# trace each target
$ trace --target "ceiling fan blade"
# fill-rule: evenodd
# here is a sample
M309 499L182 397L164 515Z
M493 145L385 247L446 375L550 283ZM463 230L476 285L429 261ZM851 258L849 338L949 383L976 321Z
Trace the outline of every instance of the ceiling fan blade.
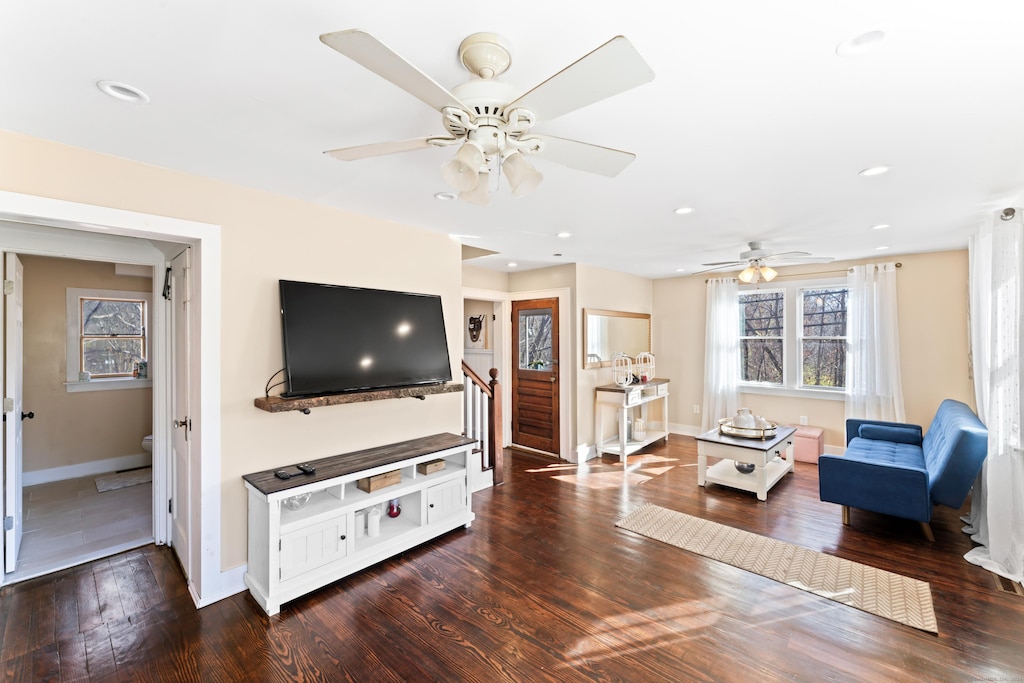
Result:
M529 138L539 138L542 142L542 150L534 156L554 162L573 169L613 177L619 173L635 159L635 154L591 144L552 136L531 134Z
M723 263L721 264L701 264L706 266L711 265L712 267L690 273L692 275L696 275L730 269L745 264L741 263L738 264L734 263Z
M747 265L747 261L728 261L724 262L714 262L700 264L703 266L716 267L734 266L737 267Z
M467 109L454 95L370 34L357 28L320 35L320 41L414 96L439 111L448 106Z
M769 259L776 259L796 257L800 257L811 256L810 252L802 251L791 251L787 252L771 254L762 258Z
M774 265L803 264L829 263L835 260L834 257L823 257L807 256L805 257L786 257L780 259L776 257L771 260ZM785 263L779 263L776 261L782 261Z
M351 161L409 151L437 147L430 142L434 137L419 138L380 143L375 143L326 151L323 153L339 160Z
M653 70L624 36L617 36L541 83L504 108L506 112L521 107L532 111L539 120L550 120L648 82L654 78Z

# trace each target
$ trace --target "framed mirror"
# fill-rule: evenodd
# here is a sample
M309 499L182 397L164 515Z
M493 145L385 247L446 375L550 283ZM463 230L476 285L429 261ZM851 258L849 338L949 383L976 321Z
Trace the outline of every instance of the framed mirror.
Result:
M641 352L651 352L651 339L650 314L592 309L583 309L583 369L611 367L613 355L620 352L634 358Z

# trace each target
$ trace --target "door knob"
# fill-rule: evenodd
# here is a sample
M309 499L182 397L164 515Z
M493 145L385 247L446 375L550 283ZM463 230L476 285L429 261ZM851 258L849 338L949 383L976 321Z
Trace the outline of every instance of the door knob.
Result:
M22 420L27 419L33 419L34 417L34 412L31 411L27 413L23 412L22 411L21 416Z
M186 427L188 423L188 419L187 417L180 420L173 420L172 424L174 428Z
M552 375L550 379L550 382L553 383L557 382L557 377L553 375Z

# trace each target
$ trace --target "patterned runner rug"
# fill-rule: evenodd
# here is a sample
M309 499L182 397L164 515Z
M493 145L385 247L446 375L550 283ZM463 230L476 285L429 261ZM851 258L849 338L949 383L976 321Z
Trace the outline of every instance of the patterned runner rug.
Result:
M650 504L646 504L616 523L617 527L726 563L855 608L925 631L938 633L929 584L921 581L808 549Z

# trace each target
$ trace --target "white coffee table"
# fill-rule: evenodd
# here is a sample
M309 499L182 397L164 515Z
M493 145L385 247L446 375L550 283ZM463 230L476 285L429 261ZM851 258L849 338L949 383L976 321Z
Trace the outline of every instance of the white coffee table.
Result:
M698 484L703 487L709 482L756 493L758 499L764 502L767 498L767 492L786 474L794 471L793 438L796 428L779 426L774 437L763 439L751 439L720 434L718 430L711 430L696 437L698 450ZM754 471L746 475L735 469L735 462L754 464ZM708 468L708 457L721 459Z

